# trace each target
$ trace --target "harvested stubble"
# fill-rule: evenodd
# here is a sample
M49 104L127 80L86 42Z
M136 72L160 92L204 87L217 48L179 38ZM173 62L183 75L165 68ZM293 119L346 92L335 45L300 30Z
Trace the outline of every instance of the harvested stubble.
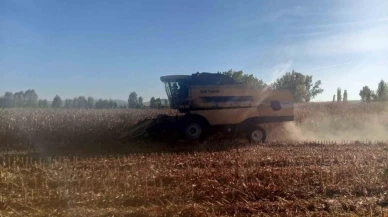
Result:
M262 145L217 152L198 152L187 154L157 154L95 157L51 158L6 157L1 158L1 191L0 216L40 216L44 215L59 216L243 216L320 216L353 214L363 216L381 216L388 205L387 189L388 185L388 144L329 144L295 143Z

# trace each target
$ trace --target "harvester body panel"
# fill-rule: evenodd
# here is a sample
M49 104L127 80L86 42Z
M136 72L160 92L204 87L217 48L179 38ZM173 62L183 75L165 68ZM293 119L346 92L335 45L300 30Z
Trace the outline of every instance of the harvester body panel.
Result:
M211 125L225 125L238 124L250 118L258 118L259 121L268 123L269 122L279 122L293 120L294 113L293 100L293 96L289 90L271 90L268 88L261 88L263 89L254 88L248 85L194 85L189 88L189 103L190 113L200 115L206 118ZM274 102L278 103L278 107L274 107Z

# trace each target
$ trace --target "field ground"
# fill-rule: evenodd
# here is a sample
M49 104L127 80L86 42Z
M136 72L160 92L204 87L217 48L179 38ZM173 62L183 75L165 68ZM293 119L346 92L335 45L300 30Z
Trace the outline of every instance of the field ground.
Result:
M129 128L139 119L153 116L162 111L98 111L6 110L0 111L0 148L0 216L384 216L388 216L388 111L386 105L299 105L296 109L296 121L289 125L266 125L269 132L269 143L252 145L243 140L210 141L206 144L189 145L185 144L118 144L116 139L120 132Z
M200 152L120 155L80 157L44 157L14 156L6 155L1 157L1 191L0 216L7 216L200 216L249 216L253 215L264 216L340 216L338 215L383 216L384 211L388 216L388 143L367 144L363 143L336 144L306 143L270 143L259 145L246 145L222 151L206 151Z

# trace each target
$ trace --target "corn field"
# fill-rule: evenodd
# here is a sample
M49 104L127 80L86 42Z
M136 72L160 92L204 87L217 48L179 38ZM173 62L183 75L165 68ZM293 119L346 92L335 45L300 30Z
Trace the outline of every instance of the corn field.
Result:
M268 144L249 144L244 140L210 140L205 144L174 147L163 144L122 144L117 141L119 135L141 119L154 117L159 113L176 114L171 110L39 110L17 109L0 111L0 143L2 150L0 154L0 216L388 216L388 105L378 103L368 104L297 104L295 112L295 122L287 124L269 124L265 126L269 135ZM125 145L125 151L111 151ZM108 148L111 152L102 152Z
M31 110L33 109L10 109L8 110L0 110L0 143L3 149L22 150L46 150L62 148L75 148L80 149L86 147L98 149L101 145L108 146L116 142L121 134L131 128L136 122L146 118L152 118L159 114L173 114L173 110L132 110L128 109L124 110L117 109L113 110L93 110L67 109L63 110L43 109Z

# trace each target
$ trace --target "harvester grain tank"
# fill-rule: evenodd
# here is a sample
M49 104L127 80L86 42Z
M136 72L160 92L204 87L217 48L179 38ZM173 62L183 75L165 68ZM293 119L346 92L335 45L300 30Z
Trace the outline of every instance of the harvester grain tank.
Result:
M238 82L229 76L218 73L197 73L190 75L177 75L163 76L159 79L164 83L169 102L170 108L175 109L180 113L175 116L160 115L156 118L142 121L134 126L132 130L122 137L133 138L155 136L168 136L172 133L176 133L187 140L201 140L213 132L220 130L229 134L236 134L245 136L250 142L265 142L266 138L266 131L259 125L267 123L293 121L294 115L293 96L289 90L273 90L269 87L257 88L247 84L243 84Z

